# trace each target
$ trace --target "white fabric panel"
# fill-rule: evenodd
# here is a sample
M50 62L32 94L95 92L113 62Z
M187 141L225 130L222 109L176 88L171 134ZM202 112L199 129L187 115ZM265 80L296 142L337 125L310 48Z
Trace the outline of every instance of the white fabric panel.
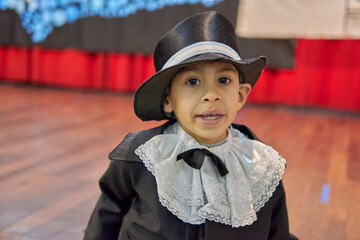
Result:
M327 38L331 39L348 38L360 38L360 0L239 0L239 5L236 32L239 37L259 38Z

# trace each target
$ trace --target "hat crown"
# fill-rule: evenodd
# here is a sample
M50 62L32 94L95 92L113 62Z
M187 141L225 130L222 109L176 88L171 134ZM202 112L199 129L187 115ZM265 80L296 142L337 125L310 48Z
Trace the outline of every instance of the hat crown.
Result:
M239 53L236 43L236 36L231 22L218 12L213 11L209 12L206 12L194 15L182 21L170 30L161 38L156 47L154 53L154 63L156 72L160 71L171 57L179 51L195 43L207 41L215 42L224 44L228 46L238 53Z

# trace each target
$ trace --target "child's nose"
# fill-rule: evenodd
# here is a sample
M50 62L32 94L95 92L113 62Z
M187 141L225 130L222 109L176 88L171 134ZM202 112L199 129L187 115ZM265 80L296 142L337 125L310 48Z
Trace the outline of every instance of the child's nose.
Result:
M207 86L205 89L204 94L202 98L202 102L211 102L220 101L221 99L221 97L217 91L216 87L214 86Z

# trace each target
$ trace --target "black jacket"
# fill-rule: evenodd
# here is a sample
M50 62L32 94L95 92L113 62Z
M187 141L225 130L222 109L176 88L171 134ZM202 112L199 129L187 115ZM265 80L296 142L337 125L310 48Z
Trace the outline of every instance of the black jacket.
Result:
M156 135L162 134L164 130L170 123L168 122L160 127L128 134L121 143L109 154L110 164L107 170L100 180L101 195L91 217L85 233L84 240L117 240L158 240L162 239L175 240L244 240L288 240L293 239L289 233L288 220L285 198L285 193L281 181L273 195L265 205L257 214L257 220L251 225L243 227L234 228L230 226L210 221L200 225L192 225L182 221L160 204L158 196L155 178L147 169L139 158L134 152L136 148ZM258 139L246 126L233 124L233 127L239 130L251 139Z

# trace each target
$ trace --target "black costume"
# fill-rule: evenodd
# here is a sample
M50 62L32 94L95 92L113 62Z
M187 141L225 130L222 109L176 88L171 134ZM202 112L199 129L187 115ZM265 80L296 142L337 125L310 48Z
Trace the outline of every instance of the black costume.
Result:
M284 189L281 181L267 203L257 213L257 220L250 225L237 228L207 220L204 224L194 225L183 222L161 205L156 191L157 185L154 177L135 153L136 148L153 137L163 133L169 122L159 127L127 135L118 147L109 154L110 166L100 180L100 186L102 193L90 220L85 235L85 240L99 239L104 240L110 239L154 240L166 239L173 240L194 240L198 239L217 240L224 239L233 240L283 240L294 239L289 231ZM258 139L246 126L234 124L232 125L251 139Z
M234 66L239 73L239 83L255 85L266 63L266 56L261 56L250 59L242 59L238 50L235 33L230 21L218 12L204 12L185 19L165 34L159 41L154 52L154 62L156 73L141 85L135 93L134 104L135 114L144 121L171 119L168 123L159 127L127 135L120 145L109 155L111 161L108 169L100 180L101 196L92 215L85 233L85 240L128 240L223 240L286 240L295 239L289 232L285 195L281 179L285 166L285 159L281 158L276 151L258 141L257 137L245 126L235 124L226 130L228 134L223 143L219 143L218 150L222 147L225 152L220 159L228 170L213 174L214 169L208 160L199 168L189 169L181 160L178 164L176 157L194 149L207 149L206 145L198 143L195 139L186 138L187 133L182 129L175 134L170 130L178 123L174 123L176 112L164 112L164 100L172 80L182 68L203 62L226 61ZM210 210L203 215L197 209L206 207ZM182 198L186 199L183 205L175 201ZM193 204L191 197L202 200ZM217 147L209 147L208 150L216 152ZM180 167L179 171L171 169L172 166ZM260 147L263 151L256 151L253 147ZM163 191L167 187L171 188L169 192ZM221 112L222 106L215 108ZM171 156L165 158L165 152ZM147 149L146 145L155 146ZM188 180L187 186L182 183ZM161 144L155 145L159 139ZM210 121L212 128L215 123ZM203 108L209 111L215 109Z

